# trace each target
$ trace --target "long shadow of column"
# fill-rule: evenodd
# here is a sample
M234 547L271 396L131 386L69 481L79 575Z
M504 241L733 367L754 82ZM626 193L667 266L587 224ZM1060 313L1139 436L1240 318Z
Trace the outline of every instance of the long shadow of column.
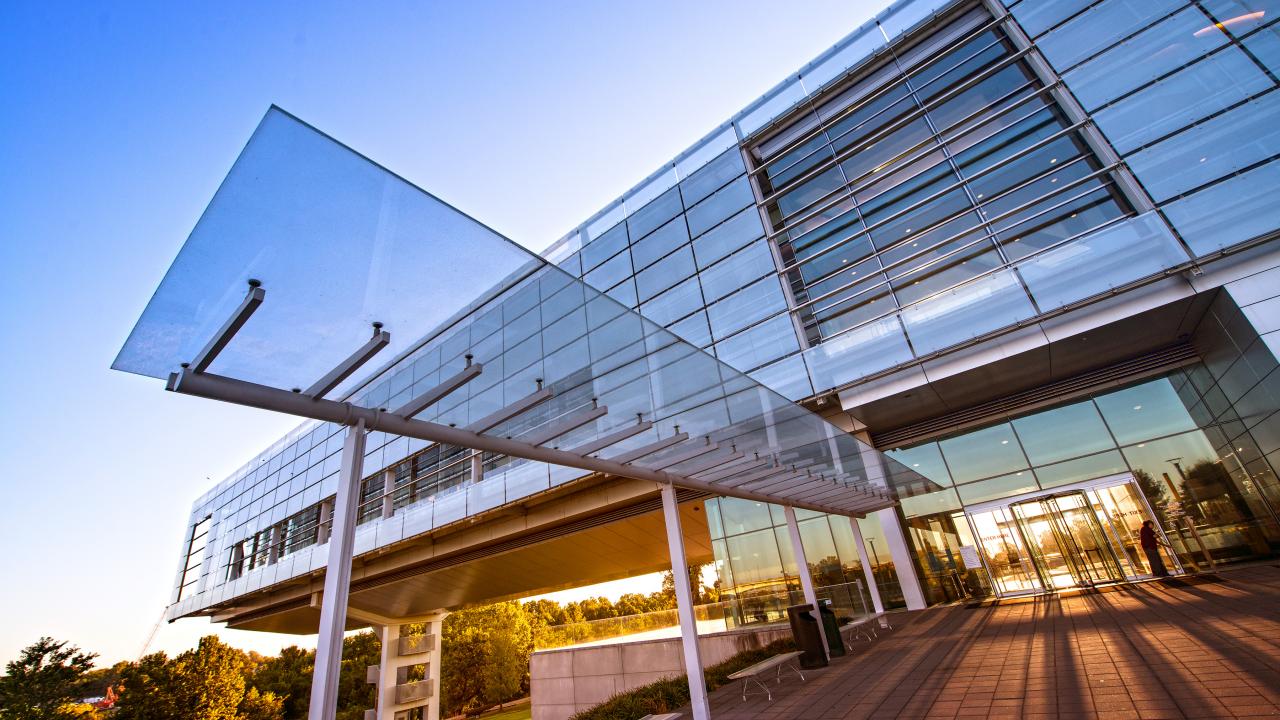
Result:
M1095 597L1090 599L1100 614L1106 615L1121 637L1132 647L1137 657L1141 659L1149 677L1168 700L1187 715L1203 717L1223 713L1219 701L1210 693L1201 690L1194 692L1190 689L1201 682L1181 668L1181 661L1175 657L1170 657L1168 651L1157 647L1140 634L1130 633L1117 617L1119 611L1109 607L1104 607L1101 598ZM1131 598L1143 605L1145 612L1156 617L1160 616L1150 597L1144 597L1144 593L1128 585L1115 591L1119 594ZM1182 684L1189 689L1185 692L1176 692L1169 684L1170 677L1165 673L1175 673L1183 680ZM1154 657L1172 661L1157 668L1151 662ZM1141 627L1141 621L1132 625ZM1127 611L1137 616L1137 612Z
M1127 589L1130 594L1159 615L1161 610L1182 616L1182 620L1176 624L1203 646L1209 648L1219 656L1221 662L1235 666L1238 671L1246 674L1262 687L1274 687L1277 683L1277 673L1280 669L1279 665L1274 658L1261 658L1247 649L1228 641L1218 634L1211 632L1202 625L1204 617L1194 617L1178 610L1167 603L1156 604L1154 599L1135 589ZM1238 655L1243 651L1252 662L1245 664L1231 658ZM1205 593L1211 605L1217 610L1219 598ZM1221 612L1213 612L1214 616L1221 617Z

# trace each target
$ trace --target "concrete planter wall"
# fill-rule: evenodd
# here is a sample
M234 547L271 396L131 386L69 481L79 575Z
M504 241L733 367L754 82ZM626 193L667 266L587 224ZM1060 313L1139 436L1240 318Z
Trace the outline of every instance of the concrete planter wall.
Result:
M680 637L534 652L531 659L532 720L566 720L574 714L599 704L616 695L656 681L685 674ZM760 648L774 641L792 637L787 625L771 625L758 629L742 629L699 636L699 643L704 667L716 665L741 652Z

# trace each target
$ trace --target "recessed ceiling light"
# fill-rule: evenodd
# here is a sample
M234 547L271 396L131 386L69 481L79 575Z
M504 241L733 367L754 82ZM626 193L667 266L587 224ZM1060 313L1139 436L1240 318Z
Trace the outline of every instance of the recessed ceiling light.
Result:
M1135 405L1134 407L1133 405L1133 410L1138 411L1139 411L1142 409L1142 405Z
M1001 443L1002 445L1006 445L1010 442L1007 439L1006 440L1002 440Z

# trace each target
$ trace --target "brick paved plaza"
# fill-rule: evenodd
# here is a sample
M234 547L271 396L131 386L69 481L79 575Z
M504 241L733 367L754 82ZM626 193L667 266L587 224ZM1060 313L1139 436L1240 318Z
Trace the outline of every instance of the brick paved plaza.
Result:
M770 703L761 695L742 701L738 683L718 690L710 696L715 720L763 719L1020 717L1025 718L1184 718L1280 716L1280 565L1221 572L1218 582L1148 583L1119 586L1104 592L1036 598L977 607L952 606L892 616L897 628L871 644L861 643L826 669L805 672L809 682L785 680Z

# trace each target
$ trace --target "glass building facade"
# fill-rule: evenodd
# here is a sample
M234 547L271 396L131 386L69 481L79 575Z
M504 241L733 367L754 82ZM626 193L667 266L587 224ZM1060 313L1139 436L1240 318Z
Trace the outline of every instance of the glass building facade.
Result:
M543 256L582 281L780 394L824 413L838 403L854 431L943 489L903 499L898 509L857 520L885 604L910 604L914 584L927 602L1037 591L1145 576L1149 570L1134 544L1135 522L1151 518L1174 548L1170 567L1190 569L1275 556L1280 546L1280 374L1280 248L1280 3L1275 0L909 0L897 2L552 245ZM1191 301L1175 343L1187 352L1160 368L1106 373L1113 359L1033 402L1015 401L1029 390L996 373L973 375L986 404L939 408L920 433L860 423L860 389L931 370L958 356L1002 353L1004 339L1057 322L1097 328L1117 323L1116 303L1173 286ZM202 566L185 554L178 587L188 593L192 568L217 575L222 600L323 562L308 550L322 539L342 441L335 426L308 424L197 502L190 528L216 550ZM366 550L578 475L575 471L484 457L485 476L511 479L476 485L468 454L373 433L365 467L385 469L365 479L358 549ZM483 348L508 369L500 382L457 408L439 408L439 419L467 422L528 392L537 377L574 387L573 378L555 378L554 352L535 362L522 354L520 302L559 307L558 288L534 282L508 291L511 316L474 324L476 338L443 338L371 389L370 406L394 405L458 369L468 348ZM738 600L739 622L772 618L774 599L795 592L799 580L779 508L722 498L705 503L724 597ZM818 584L853 599L865 577L847 518L800 513L806 554ZM581 297L527 323L574 354L594 342ZM1137 357L1153 348L1119 340L1112 355ZM214 530L202 525L215 505L222 509Z

